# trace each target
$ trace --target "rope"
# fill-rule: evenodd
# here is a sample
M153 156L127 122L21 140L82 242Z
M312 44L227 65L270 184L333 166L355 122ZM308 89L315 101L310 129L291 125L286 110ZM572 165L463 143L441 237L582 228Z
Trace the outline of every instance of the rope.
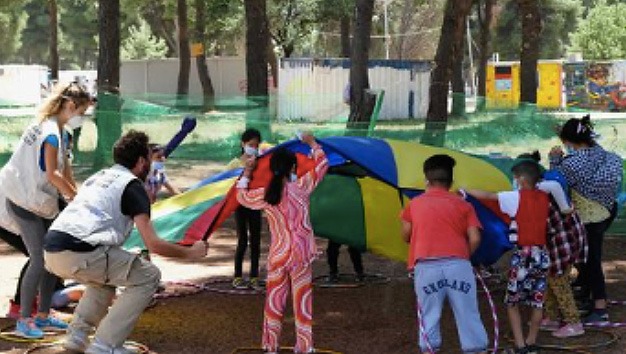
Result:
M264 352L262 348L260 347L239 347L241 348L236 348L230 353L233 354L239 353L243 352L258 351ZM316 354L343 354L343 353L325 349L320 349L316 348L314 352ZM293 353L294 348L292 347L280 347L278 351L279 353L284 350L289 351Z
M225 289L216 285L225 284L230 284L231 279L227 278L216 278L208 281L203 285L203 289L206 291L222 294L233 295L256 295L265 293L265 289L259 289L259 290L251 288L247 289L235 289L231 288Z
M127 341L124 343L124 347L134 349L134 352L141 354L149 354L150 350L148 346L144 344L138 342L132 341ZM50 348L61 345L63 343L60 341L53 341L55 342L40 344L32 347L26 350L23 354L31 354L37 351Z
M45 338L37 339L25 338L15 335L14 330L15 325L9 325L1 328L0 331L0 339L7 342L18 343L38 343L42 344L46 343L47 344L52 343L58 340L55 338ZM61 332L54 332L50 334L56 334L58 335L63 333Z

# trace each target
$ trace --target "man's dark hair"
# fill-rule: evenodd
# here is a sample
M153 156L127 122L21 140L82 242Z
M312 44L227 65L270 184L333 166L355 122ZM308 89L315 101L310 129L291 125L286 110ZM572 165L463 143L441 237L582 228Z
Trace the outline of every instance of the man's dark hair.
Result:
M523 160L513 166L512 169L513 174L517 177L522 177L528 181L531 185L535 185L541 180L542 176L541 168L539 164L532 160Z
M129 169L133 169L141 156L148 160L150 156L149 137L144 133L139 131L131 130L117 140L113 148L113 155L115 163L119 164Z
M250 140L257 139L260 143L261 141L261 134L258 129L250 128L243 132L241 139L242 142L245 143L249 142Z
M442 185L449 188L453 185L453 169L456 164L456 162L451 156L443 154L435 155L427 159L424 164L423 170L427 180L431 183Z

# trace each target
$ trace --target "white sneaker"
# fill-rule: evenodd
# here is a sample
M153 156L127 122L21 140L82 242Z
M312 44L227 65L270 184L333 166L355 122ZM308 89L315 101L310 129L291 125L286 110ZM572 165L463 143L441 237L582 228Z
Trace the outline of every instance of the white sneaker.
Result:
M65 340L62 344L63 348L69 351L83 353L86 349L89 344L88 334L87 333L70 327L67 338Z
M122 347L114 347L101 343L96 339L89 346L86 350L84 354L138 354L139 352Z

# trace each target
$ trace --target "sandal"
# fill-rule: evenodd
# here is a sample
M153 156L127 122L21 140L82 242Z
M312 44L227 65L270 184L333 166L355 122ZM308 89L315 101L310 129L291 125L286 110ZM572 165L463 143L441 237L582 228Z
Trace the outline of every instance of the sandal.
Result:
M531 354L538 354L539 352L539 347L535 344L531 344L533 345L527 345L525 349L526 349L526 352L524 353Z

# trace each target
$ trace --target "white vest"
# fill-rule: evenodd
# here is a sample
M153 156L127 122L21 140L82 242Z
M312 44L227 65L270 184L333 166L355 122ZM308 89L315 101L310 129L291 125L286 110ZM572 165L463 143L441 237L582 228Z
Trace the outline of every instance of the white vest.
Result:
M131 218L123 214L121 209L122 197L125 189L129 183L138 178L126 168L120 165L116 165L110 168L100 171L85 181L74 200L63 210L49 229L67 233L83 241L93 245L122 246L133 228L133 222Z
M66 158L66 148L56 118L51 118L41 123L29 126L22 136L8 163L0 171L0 203L6 203L5 197L17 205L41 217L48 219L54 218L59 212L58 203L59 193L56 187L50 183L44 171L40 169L41 149L46 137L53 135L57 137L59 144L57 156L57 169L63 172ZM4 219L9 216L1 211L5 209L4 205L0 209L0 219Z

